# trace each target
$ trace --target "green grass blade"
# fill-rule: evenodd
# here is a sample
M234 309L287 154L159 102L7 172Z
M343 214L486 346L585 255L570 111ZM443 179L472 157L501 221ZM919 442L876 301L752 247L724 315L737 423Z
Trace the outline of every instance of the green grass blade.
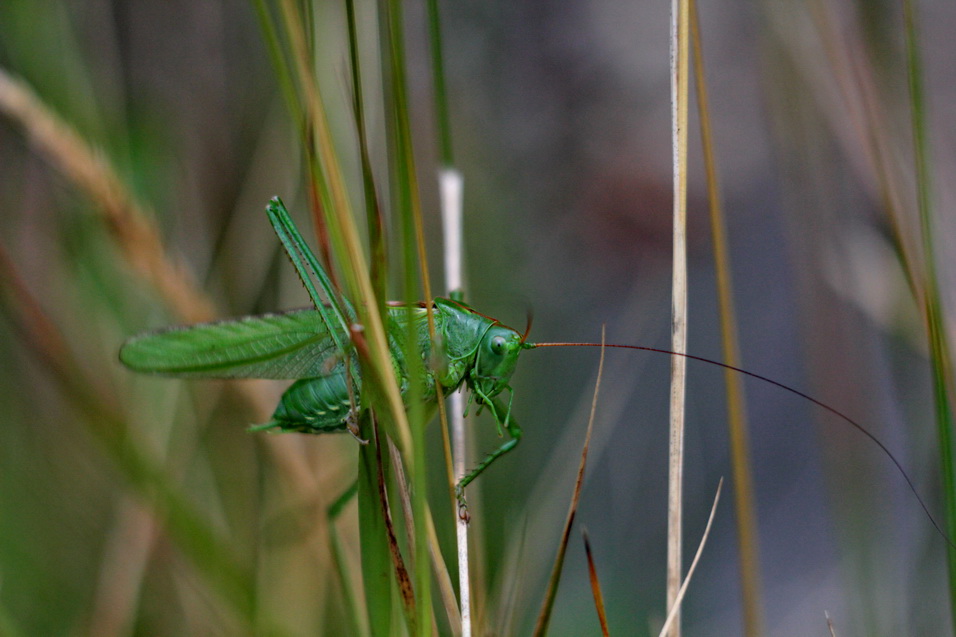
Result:
M373 396L373 403L379 407L385 425L401 449L406 464L411 465L411 437L390 354L380 307L381 300L375 298L365 257L352 213L352 207L334 145L320 89L312 73L302 21L292 0L282 0L282 11L300 82L311 131L314 136L314 146L310 143L307 149L312 176L318 186L333 251L344 275L348 296L354 303L367 343L367 356L360 356L363 366L363 380Z
M948 392L952 386L950 351L945 332L935 260L932 189L930 169L930 156L926 129L925 100L922 78L923 71L920 53L915 4L910 0L904 0L903 7L911 111L919 213L925 263L925 313L932 369L936 421L939 440L940 468L942 475L947 535L951 538L956 537L956 469L953 452L953 424ZM956 632L956 549L950 544L947 548L947 564L949 576L949 596L951 616Z
M367 417L362 424L362 435L370 444L360 446L359 453L360 457L358 482L359 522L361 549L362 580L371 634L375 636L391 634L392 616L392 577L390 553L387 541L387 527L379 494L379 477L388 469L381 466L383 456L376 451L379 445L374 424Z
M428 19L428 29L436 125L438 135L441 164L446 167L453 165L452 140L445 78L440 14L437 0L427 0L426 8Z
M463 267L461 225L461 173L454 168L452 137L445 77L440 12L437 0L428 0L426 7L428 26L435 121L441 167L438 175L444 238L446 293L460 301L464 297L462 274ZM464 396L456 392L449 401L451 413L446 415L444 401L440 402L443 446L449 479L449 493L454 507L454 485L466 472L466 436L464 422ZM471 590L473 585L469 560L469 524L459 518L456 522L460 597L459 610L462 633L467 637L471 636ZM458 452L452 456L452 444Z
M355 598L352 579L346 567L345 554L336 527L336 521L342 514L347 505L355 498L358 490L358 479L327 508L327 517L329 521L329 537L333 563L346 608L346 613L351 623L351 633L357 636L363 636L368 634L360 617L359 607Z
M304 118L298 96L298 91L295 84L288 59L284 54L284 49L280 42L273 17L266 0L253 0L262 33L274 68L277 74L280 88L293 121L301 128Z
M417 173L412 143L404 45L404 20L401 2L390 0L384 4L382 19L384 70L387 74L386 116L391 122L392 173L396 208L402 231L403 284L405 299L409 304L419 300L419 277L425 300L430 300L432 296L428 275ZM406 360L410 381L408 393L409 417L413 439L412 446L415 459L414 470L409 470L412 486L412 508L415 525L415 585L418 601L417 629L422 636L431 634L432 622L431 572L426 520L428 506L425 461L427 415L423 408L424 387L422 383L424 362L417 352L417 328L412 321L407 321ZM429 306L427 320L430 339L436 341L434 319ZM437 387L440 410L443 414L443 396Z
M356 21L354 0L346 0L349 43L349 52L353 95L352 108L355 122L362 177L362 181L370 254L370 276L377 299L386 300L386 276L387 260L383 217L375 184L369 150L368 136L365 115L364 93L362 83L362 75L359 52L359 37Z

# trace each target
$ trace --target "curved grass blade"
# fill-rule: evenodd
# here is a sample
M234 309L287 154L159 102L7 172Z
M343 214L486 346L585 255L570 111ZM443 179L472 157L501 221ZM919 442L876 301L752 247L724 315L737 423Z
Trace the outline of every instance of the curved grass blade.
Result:
M705 529L702 536L693 560L687 574L678 590L666 620L660 632L660 637L664 637L674 624L675 626L679 619L679 613L682 601L693 574L697 566L710 532L719 501L723 483L723 478L721 478L717 487L714 500Z

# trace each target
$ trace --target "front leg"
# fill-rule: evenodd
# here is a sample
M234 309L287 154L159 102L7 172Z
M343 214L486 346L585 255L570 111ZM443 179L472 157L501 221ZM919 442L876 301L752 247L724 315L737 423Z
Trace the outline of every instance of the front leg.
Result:
M491 453L483 460L469 473L460 479L455 488L455 492L459 507L459 516L463 519L468 519L467 507L464 496L464 489L470 483L497 459L514 448L520 440L522 435L522 430L510 415L510 405L506 409L496 398L491 401L492 412L500 429L503 425L512 439L505 442L497 449ZM505 422L498 420L504 416Z

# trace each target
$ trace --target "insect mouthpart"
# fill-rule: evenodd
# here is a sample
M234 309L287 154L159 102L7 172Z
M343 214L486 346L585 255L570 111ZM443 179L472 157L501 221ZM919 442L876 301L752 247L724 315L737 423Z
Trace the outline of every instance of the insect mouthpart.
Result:
M507 386L507 380L498 377L488 376L476 376L472 377L471 388L476 395L477 400L481 404L490 402L490 399L501 393Z

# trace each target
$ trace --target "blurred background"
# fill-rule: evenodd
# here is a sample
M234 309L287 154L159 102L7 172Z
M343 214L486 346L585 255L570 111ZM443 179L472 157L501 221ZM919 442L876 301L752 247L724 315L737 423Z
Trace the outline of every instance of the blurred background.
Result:
M0 263L4 282L0 337L0 625L24 635L238 634L250 626L229 600L249 596L284 634L342 634L343 596L329 569L328 528L322 513L355 476L355 442L349 436L249 435L244 427L266 419L284 386L280 383L191 383L136 377L118 364L116 353L125 337L165 325L303 306L308 302L262 213L269 196L281 194L310 238L298 137L288 117L251 3L7 0L0 4ZM727 218L743 367L808 392L859 420L893 452L939 519L943 515L925 325L898 259L897 245L920 246L900 3L765 0L759 3L703 2L700 19L720 178ZM465 177L468 300L478 309L520 329L533 307L532 341L599 340L603 324L610 342L668 347L670 322L671 172L668 55L669 2L499 2L442 3L444 49L456 160ZM763 622L767 635L826 635L826 612L840 635L943 634L950 629L944 543L891 463L873 443L831 415L773 387L748 381L746 386L757 508ZM525 431L523 443L484 475L472 500L472 527L485 546L478 559L480 634L528 634L534 621L570 497L597 366L598 350L550 349L525 352L514 378L514 412ZM614 635L655 635L664 617L669 357L616 350L608 353L578 524L588 529ZM937 264L944 309L952 300L956 142L953 67L956 6L930 0L919 3L918 44L924 57ZM689 364L685 531L687 562L704 528L718 480L730 474L723 372L716 367ZM726 487L703 558L683 604L687 635L741 634L740 585L732 490ZM696 112L692 108L689 208L690 288L689 352L722 359L709 224ZM413 113L433 280L441 281L435 142L423 5L410 2L406 11ZM342 146L352 143L346 104L349 88L342 6L316 6L322 77ZM551 635L599 634L577 529L566 562ZM375 7L359 7L360 27L370 61L377 60ZM353 504L337 527L353 564L360 548ZM487 413L475 422L478 454L499 444ZM440 442L433 424L434 492L441 501ZM385 148L382 123L372 116L372 154ZM345 165L357 193L360 182L355 159ZM62 128L43 128L44 116L58 117ZM115 212L133 201L133 222ZM156 259L176 264L164 279ZM442 536L451 562L454 536ZM99 178L109 165L119 182Z

